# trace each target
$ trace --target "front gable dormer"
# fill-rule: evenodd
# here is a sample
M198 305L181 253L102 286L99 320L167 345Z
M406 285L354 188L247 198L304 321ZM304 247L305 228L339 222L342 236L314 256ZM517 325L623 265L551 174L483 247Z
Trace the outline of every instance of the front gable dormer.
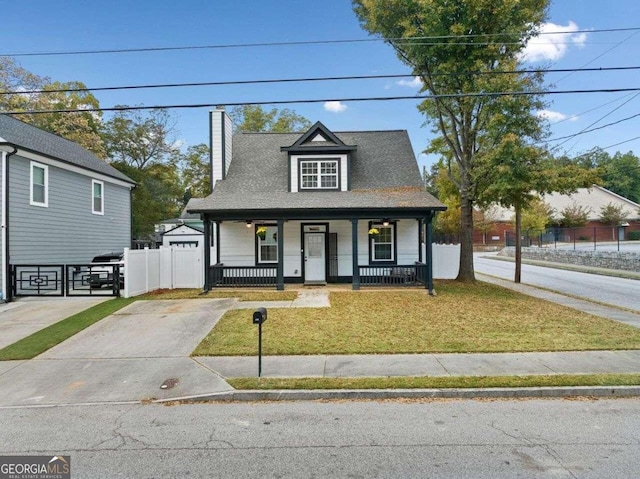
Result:
M317 122L291 146L281 147L281 151L286 151L288 156L290 176L289 183L289 191L294 192L321 191L348 191L350 187L350 164L352 152L356 150L356 146L346 144L320 122Z

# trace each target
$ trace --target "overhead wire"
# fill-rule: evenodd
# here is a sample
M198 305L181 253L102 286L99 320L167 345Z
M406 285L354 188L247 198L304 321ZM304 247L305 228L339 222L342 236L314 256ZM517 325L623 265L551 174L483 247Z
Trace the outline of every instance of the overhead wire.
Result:
M208 82L194 82L114 86L71 88L60 88L28 90L0 91L0 95L17 95L62 93L100 91L108 91L146 89L217 86L285 83L335 81L403 78L414 77L413 73L403 74L358 75L346 76L310 77L290 78L243 80L216 81ZM534 69L512 70L477 71L450 72L442 73L434 72L431 76L457 76L480 75L523 74L548 73L560 73L572 71L591 72L624 71L639 70L640 66L619 66L615 67L598 67L578 69Z
M38 110L8 111L2 113L11 115L22 114L38 114L113 111L168 109L184 109L214 107L222 104L226 106L263 105L308 104L331 102L355 102L376 101L423 100L454 98L492 97L515 96L553 95L566 94L612 93L623 92L640 92L640 87L632 88L588 89L563 90L559 91L518 91L484 92L450 94L379 97L360 97L338 98L308 99L278 100L227 102L188 104L160 105L140 105L132 106L122 105L111 107L83 108L69 108Z
M232 44L194 45L166 47L150 47L109 49L54 51L0 53L0 57L56 56L61 55L113 54L143 52L159 52L189 50L245 48L293 46L322 45L378 42L424 40L445 40L462 38L505 37L519 34L519 32L501 32L503 33L421 36L405 38L373 38L329 40L318 40L279 42L242 43ZM640 27L625 27L621 28L583 30L562 30L547 32L537 32L534 36L548 35L615 32L630 31L640 31Z

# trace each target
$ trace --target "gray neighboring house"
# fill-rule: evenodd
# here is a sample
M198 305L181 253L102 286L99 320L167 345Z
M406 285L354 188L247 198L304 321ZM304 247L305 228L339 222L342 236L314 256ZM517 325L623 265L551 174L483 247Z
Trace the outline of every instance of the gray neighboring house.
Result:
M282 290L285 283L323 284L330 283L351 283L354 290L361 285L422 285L433 291L430 231L434 213L447 207L425 191L419 169L407 132L403 130L332 132L319 122L303 133L231 133L231 123L223 108L211 112L211 172L212 194L205 199L192 199L187 206L188 212L200 214L204 222L205 248L205 289L221 286L272 286Z
M40 264L44 265L76 263L85 264L98 254L111 251L120 251L131 245L131 192L135 182L76 143L37 128L9 116L0 114L0 204L2 228L0 238L0 279L2 299L7 299L10 292L10 265L25 264Z

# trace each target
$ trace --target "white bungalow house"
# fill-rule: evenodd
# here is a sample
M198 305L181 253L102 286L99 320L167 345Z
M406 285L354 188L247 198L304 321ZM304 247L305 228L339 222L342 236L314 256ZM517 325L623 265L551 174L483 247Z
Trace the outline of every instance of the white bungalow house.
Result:
M200 214L204 222L205 250L205 289L223 286L245 286L268 285L283 290L285 283L323 284L330 283L351 283L356 290L362 285L423 285L433 293L431 250L431 223L435 212L447 208L424 189L419 169L406 130L333 132L319 122L303 133L231 133L231 122L223 108L211 112L211 168L212 194L205 199L192 199L187 207L188 212Z

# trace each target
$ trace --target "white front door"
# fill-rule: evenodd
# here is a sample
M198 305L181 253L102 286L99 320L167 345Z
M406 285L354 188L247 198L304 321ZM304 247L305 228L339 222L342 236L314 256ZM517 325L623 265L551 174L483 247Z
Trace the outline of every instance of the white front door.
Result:
M305 269L305 282L326 282L325 240L325 233L305 233L305 245L304 249Z

